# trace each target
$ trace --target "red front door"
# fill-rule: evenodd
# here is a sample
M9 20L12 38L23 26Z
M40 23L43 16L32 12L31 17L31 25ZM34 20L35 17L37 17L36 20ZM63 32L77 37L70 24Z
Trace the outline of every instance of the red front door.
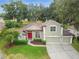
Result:
M28 35L28 39L32 39L32 32L29 32Z

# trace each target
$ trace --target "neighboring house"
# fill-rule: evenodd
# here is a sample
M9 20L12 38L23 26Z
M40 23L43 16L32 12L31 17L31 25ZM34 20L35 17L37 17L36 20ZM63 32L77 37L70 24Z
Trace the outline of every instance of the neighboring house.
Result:
M76 30L74 26L71 26L67 29L77 37L78 35L79 37L79 31L77 31L77 28Z
M5 23L3 17L0 17L0 22Z
M38 39L39 38L44 40L53 41L57 41L55 40L60 41L58 40L63 41L69 41L67 42L72 43L72 40L73 34L71 33L67 30L63 29L63 28L60 23L57 22L53 20L49 20L43 23L42 22L34 23L26 25L23 29L24 32L25 30L26 34L25 35L28 40L32 40L36 38Z
M1 30L5 27L5 23L2 17L0 17L0 30Z

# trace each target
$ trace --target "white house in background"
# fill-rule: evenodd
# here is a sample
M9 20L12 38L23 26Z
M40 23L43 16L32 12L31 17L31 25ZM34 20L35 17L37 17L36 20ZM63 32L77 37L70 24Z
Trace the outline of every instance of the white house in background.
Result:
M0 30L2 30L5 26L5 22L1 16L0 18Z
M26 32L26 34L25 35L28 40L32 40L36 38L39 39L39 38L45 40L49 41L49 42L53 41L51 42L57 42L61 41L59 42L70 43L71 45L72 41L73 34L71 33L67 30L63 29L63 28L60 23L57 22L53 20L49 20L45 22L44 23L40 22L29 24L23 27L22 31Z
M0 22L5 23L4 19L1 17L0 18Z

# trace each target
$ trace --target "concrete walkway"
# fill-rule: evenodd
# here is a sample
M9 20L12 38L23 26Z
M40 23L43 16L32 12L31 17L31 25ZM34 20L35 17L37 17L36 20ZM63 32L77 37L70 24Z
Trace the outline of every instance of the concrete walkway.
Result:
M48 53L51 59L79 59L79 53L69 44L61 44L57 43L59 44L48 44L46 45Z

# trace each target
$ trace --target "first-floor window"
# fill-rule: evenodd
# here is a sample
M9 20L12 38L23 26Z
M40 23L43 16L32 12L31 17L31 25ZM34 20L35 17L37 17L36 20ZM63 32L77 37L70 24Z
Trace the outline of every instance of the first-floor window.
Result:
M36 32L36 38L40 38L40 32Z

